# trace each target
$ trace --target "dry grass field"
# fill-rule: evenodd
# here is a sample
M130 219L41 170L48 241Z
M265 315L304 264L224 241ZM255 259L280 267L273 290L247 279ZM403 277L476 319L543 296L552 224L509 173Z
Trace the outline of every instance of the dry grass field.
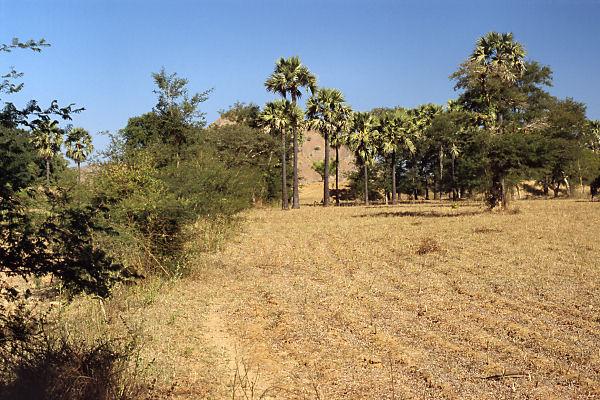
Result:
M157 387L172 388L162 393L174 398L393 399L600 399L600 208L598 202L551 200L515 202L518 213L491 213L475 202L454 207L450 203L402 204L397 206L321 208L304 206L299 212L260 208L246 213L240 232L220 251L203 258L190 276L160 286L149 283L134 289L125 300L118 298L106 305L107 320L139 326L145 342L141 358L151 362L150 372L160 376Z

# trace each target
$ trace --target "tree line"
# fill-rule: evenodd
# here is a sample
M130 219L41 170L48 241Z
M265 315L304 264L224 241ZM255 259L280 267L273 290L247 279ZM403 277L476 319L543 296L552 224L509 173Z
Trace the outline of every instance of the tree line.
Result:
M490 32L477 40L474 50L450 77L459 96L443 105L425 104L415 108L377 108L367 112L353 111L339 89L317 87L316 78L298 57L281 58L264 84L267 90L281 95L282 99L266 103L256 123L270 133L280 137L281 151L282 209L288 209L287 153L291 139L293 150L292 208L298 208L298 134L305 129L313 129L321 133L325 141L322 176L324 181L323 206L329 206L330 147L335 150L336 180L336 204L339 204L339 147L345 144L354 152L359 170L352 176L355 191L363 194L365 204L369 203L370 196L383 192L389 194L392 204L396 204L400 191L415 199L419 196L441 198L445 192L453 200L483 192L490 207L507 208L512 189L522 180L536 180L546 196L551 188L557 197L562 187L570 195L575 180L583 190L584 185L590 185L592 196L596 194L600 177L599 143L600 139L600 122L587 119L585 105L570 98L559 99L547 92L552 83L552 71L549 67L528 59L522 45L509 33ZM310 93L304 111L296 102L304 92ZM363 181L362 187L358 184L359 174Z

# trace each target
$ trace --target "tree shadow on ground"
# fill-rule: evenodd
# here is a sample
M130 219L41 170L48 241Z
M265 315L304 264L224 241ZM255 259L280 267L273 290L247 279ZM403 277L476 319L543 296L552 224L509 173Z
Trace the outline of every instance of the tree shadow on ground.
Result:
M446 213L434 211L385 211L374 213L367 213L355 216L355 218L378 217L412 217L435 218L448 218L470 216L478 215L483 214L487 212L487 210L463 210L455 213Z

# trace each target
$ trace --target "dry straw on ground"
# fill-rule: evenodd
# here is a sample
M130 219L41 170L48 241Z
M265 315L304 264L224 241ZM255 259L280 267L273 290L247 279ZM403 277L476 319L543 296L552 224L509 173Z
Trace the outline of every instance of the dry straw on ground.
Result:
M249 211L240 233L222 250L204 258L192 276L166 284L152 297L141 287L118 307L107 304L108 318L136 320L145 326L145 355L166 387L177 381L172 397L176 398L243 398L243 388L234 388L234 379L240 377L239 360L243 360L254 393L264 394L264 398L307 399L500 399L504 398L555 399L594 398L600 396L600 210L597 203L570 201L521 201L519 214L486 212L479 204L462 204L455 208L439 203L385 207L304 208L286 213L273 208ZM438 250L417 252L423 238L429 238Z

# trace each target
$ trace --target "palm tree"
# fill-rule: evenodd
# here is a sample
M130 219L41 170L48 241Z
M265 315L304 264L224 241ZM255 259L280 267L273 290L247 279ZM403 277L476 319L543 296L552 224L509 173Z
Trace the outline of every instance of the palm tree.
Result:
M379 123L379 139L381 151L384 155L391 155L392 197L392 204L396 205L397 201L396 174L396 156L398 151L402 148L407 149L410 153L414 153L416 149L414 144L410 137L407 122L407 114L402 110L395 110L384 113L381 117Z
M297 126L301 125L304 116L302 111L297 106L293 106L290 102L284 99L280 99L266 104L259 116L259 123L265 130L274 135L280 134L281 138L282 151L281 155L282 177L282 209L286 210L289 209L287 179L287 151L288 145L287 138L293 126Z
M370 113L364 112L358 112L354 114L352 131L349 137L349 144L363 168L365 197L365 205L369 205L368 188L368 165L373 163L376 152L376 145L379 133L377 129L377 121Z
M324 183L323 206L329 206L329 182L330 158L329 154L330 150L330 138L337 131L336 120L340 109L345 101L343 95L339 90L335 89L321 88L307 101L307 115L309 127L320 132L324 138L325 143L324 158Z
M285 100L290 95L292 106L292 110L296 105L297 99L302 96L301 88L307 88L313 95L317 86L316 77L312 74L306 66L302 64L299 57L294 56L286 59L281 57L276 63L274 71L265 82L265 86L268 91L280 94ZM299 208L299 202L298 161L298 154L299 148L298 131L299 127L292 125L293 147L293 201L292 208L296 209Z
M346 104L342 104L335 113L334 122L335 129L330 138L330 144L335 150L335 182L336 204L338 206L340 205L339 176L339 150L341 146L348 143L348 136L352 126L353 113L350 107Z
M492 97L493 89L489 87L492 80L496 81L495 86L500 82L502 86L512 86L524 74L526 67L524 59L526 53L522 45L514 40L512 33L504 33L490 32L478 40L475 49L469 59L475 73L479 80L479 89L483 102L484 109L482 110L487 116L485 126L493 133L502 133L503 117L503 111L512 107L506 103L499 95ZM491 192L495 193L494 198L500 200L503 210L508 207L507 189L504 175L500 174L493 178Z
M407 117L404 122L404 126L411 140L415 146L415 151L412 152L413 154L412 178L413 182L413 196L416 201L418 195L417 182L419 173L418 168L418 158L416 154L416 149L426 148L428 145L428 138L425 133L432 123L434 119L442 110L441 106L434 104L425 104L407 111ZM428 181L426 180L425 184L428 185ZM426 193L428 189L426 185Z
M72 129L67 133L67 137L65 143L67 157L76 162L78 171L78 183L81 183L81 170L80 166L82 162L84 162L93 150L92 137L84 128L77 127Z
M46 183L48 187L50 184L50 162L59 151L63 141L63 130L59 128L58 121L55 120L51 121L43 120L38 122L33 132L32 143L37 150L41 158L45 161L46 177Z

